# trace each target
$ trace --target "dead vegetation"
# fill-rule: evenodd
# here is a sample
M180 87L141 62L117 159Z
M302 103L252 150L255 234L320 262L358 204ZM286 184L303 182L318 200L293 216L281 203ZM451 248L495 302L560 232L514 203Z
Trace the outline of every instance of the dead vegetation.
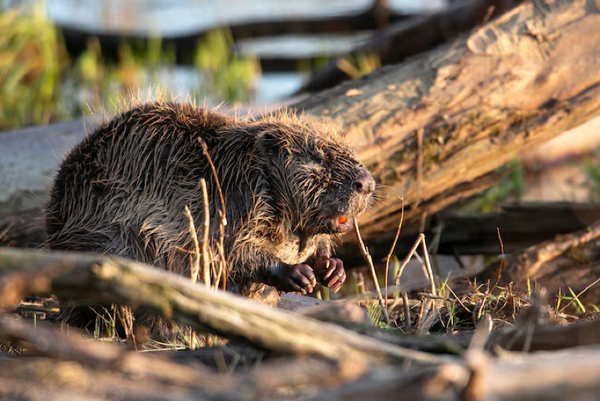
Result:
M433 289L409 288L399 283L398 292L412 292L411 301L404 305L407 297L389 296L389 325L382 320L381 299L366 295L366 302L357 299L328 302L294 312L279 310L201 285L136 262L88 255L3 248L0 252L1 305L7 313L28 294L49 295L97 304L115 303L148 310L192 327L230 340L229 344L182 352L141 352L146 346L132 342L121 343L85 340L78 331L14 315L4 315L0 321L0 335L8 355L0 360L3 397L22 400L32 394L49 394L53 400L69 395L83 399L163 399L231 399L345 398L363 399L378 394L411 399L469 399L465 394L474 392L478 399L510 399L520 387L520 399L559 399L565 388L587 399L598 391L600 327L594 313L582 313L571 305L557 303L555 308L548 306L548 295L532 284L531 293L522 293L511 284L501 287L496 280L478 284L475 280L435 281ZM559 377L548 374L548 363L568 364L570 372ZM21 304L20 309L51 314L56 306ZM527 382L513 372L529 375Z
M526 266L537 266L595 239L593 227L583 233L568 235L551 244L541 244L499 261L499 269L488 268L485 273L496 278L468 277L464 274L445 279L434 275L425 236L421 233L404 262L397 267L395 285L380 291L373 263L356 226L358 239L371 269L375 292L328 302L290 295L282 298L288 312L210 288L219 282L209 277L206 285L200 269L203 251L199 244L189 260L198 266L192 278L184 278L132 261L95 255L0 248L0 308L9 313L16 305L18 314L6 314L0 318L0 336L6 356L0 360L0 394L11 400L44 395L51 400L68 396L83 399L361 399L384 396L410 400L533 399L593 399L600 389L600 330L597 304L585 306L580 297L599 283L600 278L572 297L549 295L546 290L528 277L525 291L503 277L523 276L523 255L527 255ZM119 305L149 311L228 341L213 339L196 351L194 345L145 343L141 335L130 335L128 341L118 340L115 325L119 308L112 308L112 331L93 333L97 340L104 338L110 341L90 341L75 329L46 324L57 314L57 303L20 302L33 295L57 297L85 305ZM400 279L408 260L415 256L427 271L427 283L408 286ZM569 372L558 375L548 368L553 364L568 366ZM140 333L140 327L130 326L131 333ZM181 352L151 352L176 348ZM217 272L205 265L204 271Z
M463 101L479 103L483 97L500 101L494 74L508 74L506 69L492 70L492 66L526 61L531 70L543 75L548 64L564 57L566 68L576 60L583 69L593 65L569 56L568 45L598 14L591 2L535 1L482 28L454 46L411 62L403 69L379 74L407 83L393 74L415 74L415 66L436 65L440 87L427 98L414 88L366 86L369 80L356 81L350 96L347 86L306 102L304 106L338 118L357 115L345 123L382 179L388 174L387 209L382 201L367 223L366 240L356 239L370 268L363 273L356 268L356 293L331 302L289 295L283 297L277 309L215 289L223 287L227 270L223 263L223 227L228 223L221 218L221 237L211 243L207 238L208 222L189 221L195 251L190 253L191 277L178 277L132 261L89 255L0 247L0 336L3 352L0 361L0 397L4 399L109 399L240 400L270 399L529 400L579 400L600 399L600 273L597 207L576 205L514 205L493 213L440 218L437 224L427 223L429 215L497 182L496 168L525 145L531 147L598 112L596 71L568 75L574 80L584 75L581 85L570 81L572 92L560 90L560 80L530 81L547 89L531 88L534 112L516 103L494 109L488 117L453 103L470 74L482 79L467 86L473 90ZM193 339L177 345L146 342L145 333L121 308L144 309L206 334L206 346L197 349ZM69 299L80 305L106 305L87 334L55 323L60 309L55 298ZM385 118L391 123L377 124L379 116L369 124L383 130L368 132L361 113L371 104L364 91L380 97L412 93L424 102L421 108L413 97ZM460 254L487 254L478 271L456 270L446 276L435 266L438 252L451 244L460 244ZM542 50L531 60L492 46L492 36L499 33L517 47L521 36ZM412 257L424 268L426 280L408 283L404 280L405 266ZM13 215L10 226L0 229L0 242L12 246L10 229L26 226ZM384 255L385 271L381 286L375 269ZM413 224L408 242L401 231L403 219ZM119 339L117 322L125 320L126 340ZM547 28L560 23L570 27L560 35ZM429 106L448 103L448 114ZM388 150L381 154L382 144L365 139L378 136ZM389 267L394 271L394 285L387 285ZM408 194L406 217L403 200L394 194ZM510 82L516 86L524 77L514 76ZM528 34L512 34L525 26ZM401 129L392 125L411 120ZM564 213L575 210L578 219ZM421 223L428 231L413 228ZM474 56L468 45L480 53ZM579 46L592 46L592 40Z

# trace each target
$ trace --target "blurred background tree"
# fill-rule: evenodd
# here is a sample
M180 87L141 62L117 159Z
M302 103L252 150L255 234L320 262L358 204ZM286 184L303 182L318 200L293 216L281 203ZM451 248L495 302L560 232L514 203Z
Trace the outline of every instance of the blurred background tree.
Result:
M161 92L202 102L207 98L213 103L247 101L254 100L255 82L260 75L260 67L255 56L239 57L235 52L231 36L226 29L208 31L197 42L194 52L194 64L185 68L176 66L176 50L171 45L164 46L159 33L142 38L124 38L118 42L116 54L105 55L100 40L94 35L86 36L85 50L70 53L61 31L48 17L47 5L40 1L30 5L25 2L10 7L4 6L0 17L0 130L73 119L89 113L116 111L122 99L132 95L146 98L149 94Z
M115 1L5 1L0 2L0 91L0 130L73 119L89 113L116 111L119 100L132 94L146 99L149 92L162 92L214 106L222 103L278 101L295 93L318 91L339 81L339 77L324 84L310 82L309 76L331 64L345 79L354 78L380 67L379 50L361 49L374 33L390 24L420 15L434 15L447 8L446 1L402 0L389 1L355 0L348 2L286 2L278 0L264 0L249 6L245 1L233 0L220 2L200 1L177 2L140 0L125 2Z

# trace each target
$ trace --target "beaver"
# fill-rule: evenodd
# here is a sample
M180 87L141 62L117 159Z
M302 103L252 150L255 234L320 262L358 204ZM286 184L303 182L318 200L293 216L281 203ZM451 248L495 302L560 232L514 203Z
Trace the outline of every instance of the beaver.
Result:
M47 246L51 249L102 253L129 258L186 276L190 275L189 251L193 249L189 228L189 220L184 213L187 206L200 233L204 207L199 179L205 179L208 193L210 217L210 236L214 241L219 235L220 185L226 209L224 246L228 276L228 289L246 296L266 285L275 287L278 291L311 293L318 282L335 292L341 288L346 276L342 261L331 255L336 239L351 228L353 219L365 210L375 189L375 180L340 135L330 128L307 117L284 111L261 117L234 118L190 104L158 101L137 106L105 122L71 151L61 165L54 181L46 211ZM202 147L204 142L215 169L218 183Z

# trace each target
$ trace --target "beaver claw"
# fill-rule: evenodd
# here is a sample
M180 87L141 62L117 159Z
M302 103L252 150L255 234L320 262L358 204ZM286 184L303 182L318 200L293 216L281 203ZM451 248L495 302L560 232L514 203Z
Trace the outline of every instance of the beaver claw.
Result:
M341 259L323 257L317 259L315 263L315 270L319 277L319 282L330 289L334 293L338 292L341 288L346 278L346 273Z
M278 264L269 268L267 284L274 286L280 291L289 292L298 292L302 294L312 293L317 282L329 288L331 292L335 293L339 291L344 283L346 278L346 274L342 260L335 258L324 257L318 257L315 261L315 271L308 264L300 264L292 265Z
M318 282L311 267L305 264L297 264L292 266L288 265L278 265L280 266L270 268L270 279L268 284L275 286L278 290L286 292L298 292L304 294L311 293Z

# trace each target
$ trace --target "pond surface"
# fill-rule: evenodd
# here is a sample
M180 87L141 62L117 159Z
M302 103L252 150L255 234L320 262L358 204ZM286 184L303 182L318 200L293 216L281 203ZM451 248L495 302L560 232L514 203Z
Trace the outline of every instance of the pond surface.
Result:
M175 1L163 0L54 0L45 2L50 18L59 24L83 28L100 32L120 32L144 34L160 32L163 37L174 36L208 29L212 27L251 21L268 21L295 18L323 18L359 12L366 9L372 4L372 0L255 0L251 2L246 0L179 0ZM419 13L437 10L444 6L446 0L389 0L390 7L399 12L406 13Z
M159 35L164 38L200 32L215 27L226 26L244 22L254 22L304 18L316 19L362 12L373 4L371 0L255 0L251 2L245 0L47 0L42 2L51 21L61 26L78 28L97 33L122 33L135 36ZM251 39L238 43L238 50L244 55L255 55L260 58L278 58L300 59L321 55L332 57L345 53L369 37L370 32L357 32L344 35L292 35ZM260 103L278 100L290 95L299 89L306 78L306 74L291 72L269 72L262 75L258 80L255 101ZM445 7L447 0L389 0L389 4L395 11L408 14L433 12ZM174 74L167 74L161 84L177 94L189 93L191 88L198 84L197 80L187 78L195 76L185 67L177 67ZM0 0L0 5L6 8L17 5L34 5L37 0Z

